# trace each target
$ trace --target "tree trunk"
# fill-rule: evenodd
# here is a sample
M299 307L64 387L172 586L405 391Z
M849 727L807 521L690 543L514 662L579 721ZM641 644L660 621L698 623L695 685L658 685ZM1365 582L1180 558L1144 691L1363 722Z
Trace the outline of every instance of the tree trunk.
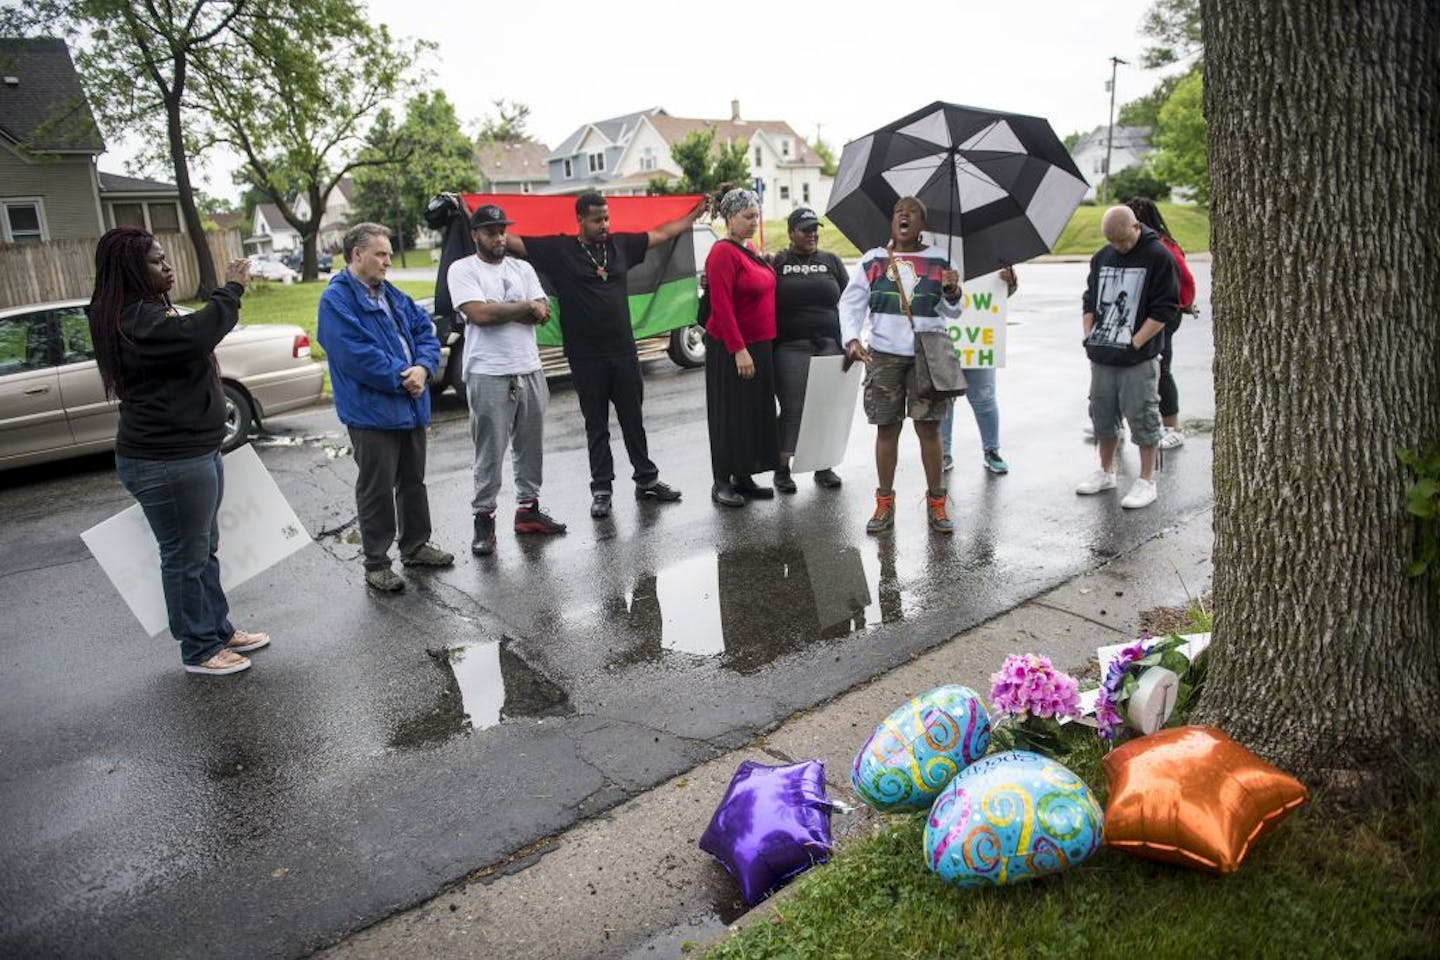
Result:
M311 282L318 279L317 246L319 229L323 222L325 213L325 205L328 201L329 190L322 192L316 182L312 181L308 193L310 208L309 222L292 224L300 231L302 239L302 281Z
M195 201L181 124L181 97L183 93L184 71L177 66L176 83L171 94L165 98L168 143L183 221L194 250L198 267L198 285L193 294L195 299L206 299L218 286L217 273Z
M1440 444L1440 249L1440 168L1434 146L1440 139L1440 21L1433 0L1269 0L1245 3L1204 0L1203 17L1212 210L1213 300L1215 339L1215 640L1209 681L1196 719L1215 723L1262 755L1315 786L1400 785L1440 737L1440 605L1428 584L1406 577L1416 530L1404 507L1408 477L1395 452Z

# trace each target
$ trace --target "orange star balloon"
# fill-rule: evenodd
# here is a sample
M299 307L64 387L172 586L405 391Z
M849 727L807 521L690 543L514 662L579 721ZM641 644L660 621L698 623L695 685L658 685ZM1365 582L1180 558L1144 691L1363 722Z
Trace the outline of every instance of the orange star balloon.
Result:
M1104 829L1106 844L1142 857L1223 874L1235 872L1253 844L1308 798L1306 789L1299 781L1264 761L1219 730L1201 725L1168 729L1130 741L1105 756L1103 763L1109 787Z

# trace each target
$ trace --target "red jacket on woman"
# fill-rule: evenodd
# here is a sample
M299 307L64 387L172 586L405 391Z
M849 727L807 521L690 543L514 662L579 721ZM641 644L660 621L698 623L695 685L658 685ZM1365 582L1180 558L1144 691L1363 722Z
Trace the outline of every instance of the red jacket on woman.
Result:
M1196 284L1192 274L1188 267L1182 250L1176 242L1162 235L1160 238L1161 242L1171 254L1175 262L1179 279L1179 307L1183 310L1189 307L1194 303L1196 296Z
M775 307L775 276L772 269L757 262L733 242L723 240L714 244L706 260L705 271L710 313L706 328L708 334L722 342L732 355L751 343L774 339L776 332Z

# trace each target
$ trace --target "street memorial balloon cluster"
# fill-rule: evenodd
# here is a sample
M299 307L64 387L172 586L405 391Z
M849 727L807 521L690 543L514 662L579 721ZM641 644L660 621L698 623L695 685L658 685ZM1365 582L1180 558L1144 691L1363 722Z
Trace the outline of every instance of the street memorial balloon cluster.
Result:
M1194 666L1210 640L1208 634L1154 639L1147 634L1131 644L1100 649L1103 679L1097 690L1079 694L1077 681L1037 654L1012 654L991 678L995 722L983 699L963 685L941 685L905 702L879 723L854 758L850 782L861 799L880 813L929 810L924 835L925 864L940 878L960 888L1010 885L1067 870L1092 856L1103 844L1145 858L1223 875L1236 871L1254 844L1308 799L1302 783L1257 757L1218 729L1201 726L1160 728L1203 682L1204 668ZM832 840L822 764L814 760L777 768L746 761L736 773L700 844L737 879L747 903L753 906L797 873L829 858ZM1110 794L1104 811L1086 783L1051 755L1060 751L1062 726L1093 712L1096 732L1109 751L1102 762Z
M990 740L990 718L982 700L968 688L961 686L940 686L910 700L881 721L855 758L851 774L852 786L866 803L882 812L926 809L956 773L985 754Z

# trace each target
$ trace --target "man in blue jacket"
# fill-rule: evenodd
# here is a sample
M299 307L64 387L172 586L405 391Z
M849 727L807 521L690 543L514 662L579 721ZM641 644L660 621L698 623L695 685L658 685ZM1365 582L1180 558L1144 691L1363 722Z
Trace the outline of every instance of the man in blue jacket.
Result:
M430 418L429 383L440 363L440 346L429 317L410 297L384 280L392 258L389 229L376 223L360 223L347 230L342 246L347 268L332 277L319 302L317 337L326 352L337 416L348 428L357 468L356 498L367 585L386 593L403 589L404 581L391 568L389 550L397 535L402 565L409 567L441 567L453 565L453 555L430 544L431 524L425 480L426 431Z

